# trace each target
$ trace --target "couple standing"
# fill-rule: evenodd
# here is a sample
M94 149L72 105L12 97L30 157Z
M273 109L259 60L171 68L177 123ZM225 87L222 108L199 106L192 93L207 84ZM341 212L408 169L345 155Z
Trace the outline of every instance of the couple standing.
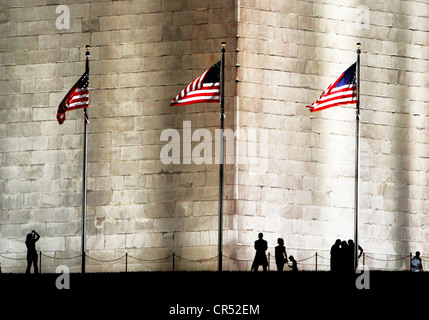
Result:
M256 253L254 260L252 264L251 271L258 271L259 266L262 265L263 271L267 271L268 262L267 257L265 252L268 248L267 241L263 239L263 234L259 232L258 236L258 240L256 240L254 245ZM277 268L278 271L283 271L284 265L286 263L288 263L288 258L286 253L286 249L284 245L284 241L282 238L278 238L278 246L275 247L275 256ZM289 259L292 263L292 271L298 271L296 262L293 256L290 256Z
M332 245L330 253L331 255L330 263L331 271L337 272L340 271L350 271L355 272L355 259L354 255L355 245L353 240L348 240L348 242L337 239L335 243ZM361 246L357 246L360 252L356 259L358 259L362 256L363 250Z

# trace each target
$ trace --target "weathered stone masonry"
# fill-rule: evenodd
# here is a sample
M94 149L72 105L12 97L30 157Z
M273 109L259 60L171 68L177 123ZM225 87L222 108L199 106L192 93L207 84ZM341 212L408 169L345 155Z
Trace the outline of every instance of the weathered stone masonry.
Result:
M127 254L146 261L129 259L128 270L171 270L171 260L158 260L173 255L192 260L204 260L217 255L218 166L214 164L161 164L161 132L168 128L182 130L183 121L191 121L192 129L208 128L213 135L219 124L218 105L203 104L172 108L168 104L184 87L220 58L221 41L227 42L226 69L226 128L240 131L235 144L236 158L245 161L225 166L224 255L238 260L224 259L225 269L249 270L258 232L263 232L272 252L278 237L284 237L288 252L300 260L317 252L329 258L329 248L336 238L353 238L354 111L352 106L334 108L311 114L306 109L335 78L355 61L356 42L362 42L361 99L362 106L360 242L369 255L381 258L406 255L413 251L428 252L427 212L428 208L428 136L429 4L419 1L374 1L177 0L81 1L9 0L0 2L0 255L15 259L26 258L25 235L33 228L42 236L36 247L47 255L59 259L43 258L43 271L55 271L55 265L64 264L79 272L79 259L59 260L80 254L83 123L82 110L68 111L65 123L59 126L55 117L58 104L84 70L85 44L91 44L90 72L88 214L87 255L102 261L113 260ZM215 259L202 262L178 260L175 268L186 270L217 270ZM88 259L87 271L123 271L123 261L106 263ZM70 11L70 29L57 29L57 5L66 5ZM1 258L3 272L24 272L26 261ZM406 268L406 262L366 261L376 268ZM312 269L311 261L301 267Z

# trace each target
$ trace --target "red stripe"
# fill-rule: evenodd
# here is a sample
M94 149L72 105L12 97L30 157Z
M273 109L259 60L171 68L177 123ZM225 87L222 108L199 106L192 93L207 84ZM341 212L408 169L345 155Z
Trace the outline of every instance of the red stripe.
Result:
M72 99L68 102L70 103L74 103L88 101L89 99L89 97L82 97L84 98L80 98Z
M318 107L319 104L315 104L314 106L309 106L313 108L313 109L317 109L320 110L335 106L345 104L351 104L356 103L357 99L352 99L348 101L340 101L331 103L326 105L322 107ZM338 99L334 100L335 101ZM321 103L320 105L322 105Z
M213 96L214 97L220 95L220 85L204 86L204 79L207 73L209 72L210 68L192 82L184 89L171 101L170 106L177 105L185 105L195 103L200 103L209 102L207 103L216 102L220 102L220 98L210 99L206 99L194 100L185 102L181 102L182 100L190 98L201 97ZM217 90L213 92L197 92L201 90Z
M342 88L344 89L337 90L334 92L332 91L336 88L332 88L330 89L326 92L327 96L329 94L333 94L346 91L356 90L356 86L355 85L351 85L353 86Z
M215 93L197 93L190 95L187 96L182 99L180 99L174 102L179 102L183 100L188 99L202 97L215 97L219 96L219 92ZM197 99L196 101L198 101Z
M184 88L186 89L184 89L179 93L174 100L179 100L188 94L188 92L192 91L192 89L190 89L194 86L193 85L196 80L193 81Z
M218 90L211 92L200 92L204 90L204 91L208 89L199 89L201 90L196 90L189 93L185 96L178 99L176 100L182 100L180 99L188 98L193 96L206 95L215 95L220 93L220 91Z
M212 96L214 97L220 95L219 86L215 86L213 87L204 87L204 88L192 91L181 97L172 101L171 105L177 104L176 105L181 103L180 100L191 98L203 96ZM198 103L201 101L199 100L195 100L193 101L187 102L184 104L194 103ZM216 91L212 92L200 92L198 91L212 90L214 89L218 89ZM202 102L206 101L208 99L204 99ZM211 100L209 101L213 101L215 100Z
M183 102L181 101L186 100L189 98L194 98L194 96L190 97L185 97L187 98L182 99L172 102L171 103L171 104L182 103L197 103L203 101L214 101L219 100L221 99L217 96L219 95L213 95L212 98L203 98L189 101ZM206 97L209 95L199 95L195 97L201 96L199 97Z
M357 96L356 92L355 91L355 86L354 86L350 88L346 88L333 92L329 92L321 95L321 97L315 102L311 105L306 107L310 110L317 109L316 111L325 109L331 107L344 104L352 103L356 102L356 99L352 99L351 101L343 102L339 102L339 104L333 103L330 104L321 108L317 108L317 105L322 104L324 104L331 101L348 98L356 98ZM342 92L353 92L350 94L345 94L338 96L337 96L330 98L326 98L338 94Z
M323 110L329 108L336 106L344 105L348 104L352 104L356 103L357 100L350 100L352 101L348 101L340 102L328 105L325 106L320 108L309 106L306 107L312 112Z
M74 106L66 110L67 111L78 109L83 108L89 107L89 103L87 104L82 105Z
M316 103L316 104L321 103L325 103L327 102L336 100L341 99L355 97L358 95L355 93L351 94L350 94L338 96L322 100L318 100ZM324 97L326 97L325 95Z
M220 99L209 99L207 100L197 100L185 102L177 102L171 103L171 106L176 105L174 106L186 105L198 103L219 103L220 101Z
M335 87L344 76L346 72L343 72L336 80L336 81L329 86L326 91L324 91L317 101L307 107L311 112L323 110L329 108L336 106L342 105L353 104L357 102L356 85L355 83L344 84L340 90L335 90ZM351 99L347 101L340 101L341 100L351 98ZM317 107L320 105L322 107Z
M89 92L89 90L87 89L82 90L81 88L79 91L79 88L76 88L75 93L78 94L84 94Z

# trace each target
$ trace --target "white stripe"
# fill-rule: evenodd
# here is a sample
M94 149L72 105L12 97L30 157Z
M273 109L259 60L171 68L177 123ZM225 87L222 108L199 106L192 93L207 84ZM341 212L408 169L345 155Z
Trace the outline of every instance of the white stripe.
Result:
M317 103L313 106L315 110L321 108L325 106L339 103L344 102L348 102L353 103L357 101L356 97L355 96L352 100L349 96L349 98L338 99L330 101L323 103Z
M218 93L220 92L218 88L217 90L216 88L214 89L201 89L193 91L188 92L185 97L192 95L200 94L211 93Z
M187 96L190 95L194 94L209 93L213 93L220 92L219 89L202 89L198 90L192 91L187 94Z
M180 101L185 98L194 96L198 94L207 94L220 93L219 89L198 89L200 90L189 91L186 95L182 96L177 96L173 102L174 102Z
M218 96L213 96L214 93L220 93L220 82L210 83L203 83L204 78L206 74L209 70L206 70L203 74L192 82L176 96L172 103L181 103L190 101L201 100L218 100L221 98ZM203 95L207 93L207 96Z
M208 71L207 69L198 79L198 88L201 88L201 85L203 80L205 76Z
M69 104L69 108L71 108L75 106L86 105L90 104L89 103L89 101L80 101L82 102L77 102Z
M353 90L348 90L350 91L346 91L335 93L331 93L323 96L316 102L322 102L328 99L332 99L337 97L341 97L345 95L350 95L355 93L355 91Z
M354 88L356 87L355 84L346 84L348 85L344 85L340 87L334 88L330 91L333 92L337 91L347 88Z
M175 103L182 103L191 101L202 100L219 100L220 98L220 96L215 96L209 95L211 96L205 96L191 97L187 97L174 102Z
M193 82L191 82L182 92L184 96L187 92L188 92L192 90L191 87L192 89Z
M186 99L198 100L199 99L203 100L208 99L219 99L219 97L217 96L213 96L214 93L220 93L218 89L199 89L201 90L197 90L189 92L183 97L179 97L172 101L172 102L177 103L184 101L188 101ZM206 94L208 95L203 95Z
M189 90L195 90L197 88L198 80L199 79L197 79L193 81L192 84L192 89Z
M337 96L340 96L348 94L353 94L355 91L355 86L353 86L345 85L340 87L332 89L329 93L325 92L322 95L316 102L322 101L324 100L333 98ZM348 90L340 92L337 92L344 89L348 89Z
M203 83L203 87L220 87L220 83L218 82L214 83Z
M89 98L89 94L86 94L82 95L75 95L71 98L71 102L73 100L85 98Z

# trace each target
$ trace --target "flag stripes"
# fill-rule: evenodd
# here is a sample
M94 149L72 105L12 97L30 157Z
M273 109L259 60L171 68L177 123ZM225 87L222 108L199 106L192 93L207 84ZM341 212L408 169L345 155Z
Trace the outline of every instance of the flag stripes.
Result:
M65 113L68 111L80 108L85 108L89 106L89 91L88 87L89 83L89 76L88 72L85 72L63 99L60 104L58 108L57 115L57 120L60 125L65 121Z
M68 110L71 110L79 108L87 107L89 104L89 90L87 89L77 89L72 96L69 103L69 107Z
M170 105L173 106L186 105L196 103L213 103L220 102L220 67L221 61L219 61L210 68L203 73L203 74L193 81L184 89L172 100Z
M318 111L332 107L341 105L352 104L357 102L356 84L356 63L351 66L332 84L322 94L316 102L311 105L306 107L312 112Z

